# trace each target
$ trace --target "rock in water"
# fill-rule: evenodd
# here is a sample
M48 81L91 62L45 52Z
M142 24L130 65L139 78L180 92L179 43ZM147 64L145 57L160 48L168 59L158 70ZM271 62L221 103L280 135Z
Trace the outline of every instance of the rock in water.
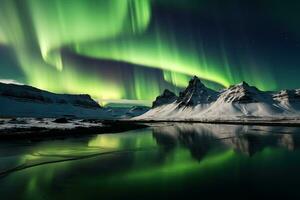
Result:
M57 119L56 119L52 122L59 123L68 123L69 121L65 118L59 118Z

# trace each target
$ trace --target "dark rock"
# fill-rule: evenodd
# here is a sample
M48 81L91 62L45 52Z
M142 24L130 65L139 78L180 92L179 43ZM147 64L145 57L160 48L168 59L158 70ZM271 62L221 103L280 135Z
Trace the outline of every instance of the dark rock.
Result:
M68 119L64 118L60 118L56 119L52 122L59 123L68 123L69 122Z
M165 89L162 95L158 96L154 102L153 101L152 108L159 107L159 106L175 102L176 101L178 97L172 92L167 89Z
M188 87L182 92L180 92L177 102L180 103L180 106L194 106L198 104L203 104L210 103L216 100L217 96L217 92L213 90L206 87L197 76L194 76L189 82Z

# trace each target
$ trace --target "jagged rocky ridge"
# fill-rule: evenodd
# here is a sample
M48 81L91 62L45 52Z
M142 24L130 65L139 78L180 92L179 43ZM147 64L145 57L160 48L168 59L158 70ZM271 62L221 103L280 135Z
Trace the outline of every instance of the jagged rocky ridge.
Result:
M230 86L229 88L219 91L215 91L205 86L198 77L194 76L190 81L186 89L177 96L173 93L169 91L160 96L153 102L153 106L151 110L144 114L135 118L137 120L172 120L189 121L193 120L200 121L214 121L218 120L222 121L243 120L262 120L285 119L300 119L300 89L292 90L285 90L278 92L262 91L255 87L243 82L239 84Z
M190 80L188 85L186 89L182 92L181 91L177 100L180 106L194 106L198 104L200 104L211 103L211 102L216 100L217 96L217 92L213 90L206 87L200 80L200 79L195 76Z

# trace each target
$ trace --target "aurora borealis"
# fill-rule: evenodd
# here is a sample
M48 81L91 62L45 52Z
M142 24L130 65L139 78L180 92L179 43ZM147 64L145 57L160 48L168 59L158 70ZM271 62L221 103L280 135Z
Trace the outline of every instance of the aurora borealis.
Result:
M300 43L299 15L300 3L293 1L272 0L243 1L233 0L227 1L215 0L63 0L0 0L0 80L12 80L55 92L66 93L87 93L99 101L108 102L138 100L144 103L152 100L166 88L178 91L186 85L191 76L196 75L205 80L208 86L216 89L245 81L264 90L277 90L287 88L296 88L300 86L297 75L300 71L299 65Z

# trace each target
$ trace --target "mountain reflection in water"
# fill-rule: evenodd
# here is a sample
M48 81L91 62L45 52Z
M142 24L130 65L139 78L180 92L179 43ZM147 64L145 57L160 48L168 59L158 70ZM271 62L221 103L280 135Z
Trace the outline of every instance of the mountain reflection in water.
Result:
M59 140L50 140L39 142L20 141L0 143L0 195L6 198L37 199L92 199L97 197L106 198L129 198L133 199L144 198L172 198L191 197L195 195L213 197L220 196L225 197L249 199L265 196L272 197L298 197L298 186L300 162L300 139L299 128L255 126L219 125L203 124L168 123L164 124L156 124L149 128L114 134L103 134Z

